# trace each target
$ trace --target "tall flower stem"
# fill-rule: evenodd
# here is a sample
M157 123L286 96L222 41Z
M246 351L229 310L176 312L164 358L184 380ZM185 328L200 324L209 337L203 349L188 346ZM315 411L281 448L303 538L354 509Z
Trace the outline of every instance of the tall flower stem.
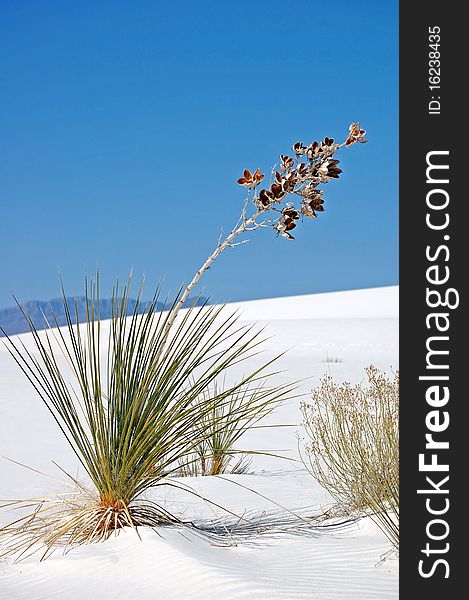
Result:
M249 200L249 192L245 201L243 211L235 227L223 240L220 238L216 247L197 271L192 279L184 290L177 303L172 310L172 313L166 322L162 334L162 338L163 342L157 359L160 358L170 332L180 310L184 305L193 289L197 284L205 272L209 269L212 264L224 250L230 247L234 247L234 240L239 236L247 231L251 231L257 228L263 224L256 222L259 215L266 212L266 208L259 209L251 216L247 218L246 213ZM249 240L245 240L238 243L244 243Z

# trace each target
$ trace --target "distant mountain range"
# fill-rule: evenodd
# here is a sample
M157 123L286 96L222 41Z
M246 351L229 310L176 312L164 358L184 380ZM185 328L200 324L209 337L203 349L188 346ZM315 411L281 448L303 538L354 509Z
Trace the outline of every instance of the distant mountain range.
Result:
M49 301L42 301L32 300L21 304L22 308L30 317L34 325L38 329L43 329L47 328L46 318L51 324L54 323L54 315L57 320L59 325L66 325L66 317L63 302L61 298L57 298ZM4 309L0 309L0 327L4 330L7 335L13 335L30 331L29 326L19 307L16 306ZM73 318L75 321L75 314L74 301L76 300L78 312L78 321L82 322L86 321L86 300L84 296L75 298L67 298L67 303ZM101 320L111 318L112 300L108 299L100 299L99 303ZM129 298L128 305L128 315L134 311L136 304L136 300ZM199 306L206 302L206 298L200 297L195 304ZM189 298L184 305L189 306L193 304L194 300ZM144 312L146 302L142 302L140 312ZM157 309L160 310L164 307L163 303L157 303ZM0 337L5 335L0 329Z

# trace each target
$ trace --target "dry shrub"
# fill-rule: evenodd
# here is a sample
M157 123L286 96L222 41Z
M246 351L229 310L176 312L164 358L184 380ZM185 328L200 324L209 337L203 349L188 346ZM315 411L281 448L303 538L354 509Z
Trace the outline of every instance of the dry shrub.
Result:
M397 549L399 542L399 440L398 432L399 410L399 375L389 378L375 367L371 366L365 369L369 385L344 383L336 384L329 375L321 380L321 385L313 391L311 403L303 403L302 408L305 428L309 437L306 465L316 480L349 511L368 514L377 524Z

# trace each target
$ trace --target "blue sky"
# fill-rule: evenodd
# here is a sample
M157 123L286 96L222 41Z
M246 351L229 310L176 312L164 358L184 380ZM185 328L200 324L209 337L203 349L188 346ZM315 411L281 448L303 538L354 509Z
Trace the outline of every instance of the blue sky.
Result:
M22 300L57 297L59 267L68 292L81 294L84 273L92 273L98 263L106 296L115 277L124 280L132 267L137 279L145 272L148 292L164 277L165 288L173 290L190 277L216 243L221 225L227 230L238 220L244 192L235 182L244 167L267 169L299 138L306 143L327 135L343 139L351 120L359 120L366 129L369 143L341 151L342 178L325 186L326 212L298 228L295 242L275 237L269 229L253 233L250 244L225 252L203 279L205 294L217 300L257 298L396 284L398 279L397 221L398 57L397 2L339 1L333 3L264 1L103 1L2 0L0 7L0 153L0 307L12 305L11 290Z

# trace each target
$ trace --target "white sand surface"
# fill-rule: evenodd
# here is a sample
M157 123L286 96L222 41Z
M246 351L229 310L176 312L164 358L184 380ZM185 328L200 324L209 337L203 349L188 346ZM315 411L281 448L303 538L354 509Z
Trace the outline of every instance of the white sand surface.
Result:
M192 533L166 527L159 530L141 529L141 541L133 530L125 531L103 543L77 548L65 555L59 551L41 564L34 555L21 563L0 562L0 600L104 599L128 600L179 599L209 600L260 599L376 600L398 598L397 558L380 559L390 548L389 542L370 520L365 519L340 528L293 535L288 533L252 536L236 545L215 544ZM383 288L250 301L229 306L241 311L241 319L247 322L256 321L269 337L264 346L264 358L289 350L279 361L279 381L303 380L299 390L307 395L325 373L329 373L338 381L362 381L364 376L363 368L371 363L390 372L398 367L398 287ZM261 455L254 457L249 474L215 478L184 478L183 482L204 496L237 514L261 522L264 515L283 507L300 515L317 514L331 504L331 498L314 481L300 463ZM0 454L63 479L52 460L78 476L76 457L64 441L48 411L0 343ZM266 450L296 459L303 435L298 398L289 401L268 418L266 424L281 424L289 427L256 429L248 433L239 444L240 449ZM24 498L49 494L62 490L61 484L0 458L0 499ZM219 519L224 515L220 509L184 491L161 487L148 494L185 520ZM29 333L20 337L32 348ZM0 521L8 518L8 514L0 513ZM237 375L248 370L245 364Z

